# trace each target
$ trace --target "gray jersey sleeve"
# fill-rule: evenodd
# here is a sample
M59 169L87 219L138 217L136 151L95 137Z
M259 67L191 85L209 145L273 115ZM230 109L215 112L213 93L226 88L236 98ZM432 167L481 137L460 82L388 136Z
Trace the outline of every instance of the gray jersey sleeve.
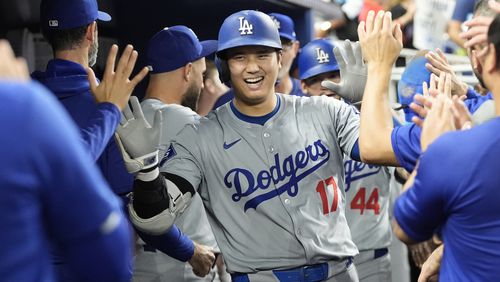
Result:
M359 124L360 122L359 113L356 108L338 100L330 98L327 98L328 108L332 117L334 129L337 135L339 144L341 148L344 153L350 156L353 147L355 143L359 137Z
M196 132L197 125L188 125L173 139L171 145L166 153L168 156L161 170L179 176L186 180L197 190L203 180L203 169L201 159L202 154L200 148L197 143L198 139Z

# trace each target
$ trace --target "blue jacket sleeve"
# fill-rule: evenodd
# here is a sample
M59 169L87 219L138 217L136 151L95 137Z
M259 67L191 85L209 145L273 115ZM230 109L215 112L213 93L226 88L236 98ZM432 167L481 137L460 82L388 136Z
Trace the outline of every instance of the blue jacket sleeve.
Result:
M96 161L103 152L112 137L121 118L121 114L119 109L114 104L105 102L97 104L93 114L91 116L86 125L81 127L80 129L84 144L93 161Z
M111 191L79 140L78 131L67 114L61 107L50 95L37 95L36 99L32 99L33 105L27 112L31 115L26 125L29 131L34 133L32 140L37 142L37 150L32 156L33 166L36 167L45 185L41 196L47 221L47 227L53 237L53 242L62 250L73 273L84 281L129 281L131 277L131 237L130 228L120 208L120 202Z
M473 113L486 101L494 99L493 98L491 92L487 93L489 94L483 96L476 92L471 88L467 91L467 98L464 102L464 103L472 114Z
M447 171L443 171L443 167L448 167L450 150L446 150L454 145L443 142L443 138L441 138L429 146L428 150L421 156L415 179L412 186L396 200L394 208L394 216L401 229L412 239L417 242L429 239L444 222L446 216L445 209L445 203L447 199L446 188L449 184L452 178Z

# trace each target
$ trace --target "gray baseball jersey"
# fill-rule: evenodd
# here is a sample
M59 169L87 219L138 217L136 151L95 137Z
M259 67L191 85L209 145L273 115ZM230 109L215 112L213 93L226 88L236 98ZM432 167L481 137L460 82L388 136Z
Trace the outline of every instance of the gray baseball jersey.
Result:
M391 229L388 211L390 196L390 181L391 175L390 168L366 164L352 160L346 156L344 160L345 174L345 190L347 197L346 212L346 216L351 232L353 241L360 251L377 249L390 246L391 238Z
M250 122L248 117L238 112L231 103L223 105L200 121L200 125L187 126L175 139L171 158L167 161L166 171L183 177L197 188L207 209L218 244L223 254L229 271L246 273L272 269L285 269L353 256L357 254L344 214L345 203L343 153L350 153L358 137L359 117L355 109L340 101L326 97L300 97L277 94L278 103L270 118L262 125Z
M145 243L139 240L139 247L136 256L135 263L134 280L139 281L211 281L215 274L215 270L205 278L196 277L192 272L191 266L187 263L181 262L170 257L160 252L145 252L143 247ZM146 119L152 123L156 111L161 109L163 116L166 125L162 133L159 155L161 159L160 164L163 165L171 154L171 140L188 124L198 124L200 117L190 109L186 107L174 104L165 104L158 100L154 99L146 99L141 104ZM200 196L196 194L184 212L176 218L175 223L179 229L183 231L190 239L198 243L211 247L216 251L219 251L202 202ZM161 171L165 168L162 166Z

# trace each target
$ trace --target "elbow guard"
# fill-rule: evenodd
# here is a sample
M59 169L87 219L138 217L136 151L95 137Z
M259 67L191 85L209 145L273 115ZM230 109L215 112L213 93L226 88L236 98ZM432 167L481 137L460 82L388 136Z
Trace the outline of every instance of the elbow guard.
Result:
M139 180L135 181L133 196L128 206L129 215L132 223L137 229L147 234L156 235L161 235L168 231L173 224L176 218L185 210L189 203L195 192L194 188L189 182L182 178L171 174L160 174L157 179L151 182L143 182Z

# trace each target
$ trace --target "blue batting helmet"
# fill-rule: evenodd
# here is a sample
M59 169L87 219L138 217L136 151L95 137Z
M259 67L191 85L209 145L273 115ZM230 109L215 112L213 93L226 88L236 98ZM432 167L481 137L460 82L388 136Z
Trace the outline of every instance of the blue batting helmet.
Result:
M411 109L407 107L413 100L414 95L418 93L423 94L422 82L426 82L429 84L431 72L424 65L429 61L424 57L418 57L411 60L406 67L398 83L397 90L399 103L403 105L403 109L405 114L405 119L407 122L411 122L411 118L416 114Z
M299 78L302 80L324 73L334 71L338 71L339 69L338 63L333 52L335 46L329 41L325 39L318 39L310 42L303 47L300 52L298 58Z
M252 10L244 10L233 14L226 18L219 31L217 53L220 57L221 52L231 48L250 45L265 46L280 49L282 48L278 29L271 17L264 13Z

